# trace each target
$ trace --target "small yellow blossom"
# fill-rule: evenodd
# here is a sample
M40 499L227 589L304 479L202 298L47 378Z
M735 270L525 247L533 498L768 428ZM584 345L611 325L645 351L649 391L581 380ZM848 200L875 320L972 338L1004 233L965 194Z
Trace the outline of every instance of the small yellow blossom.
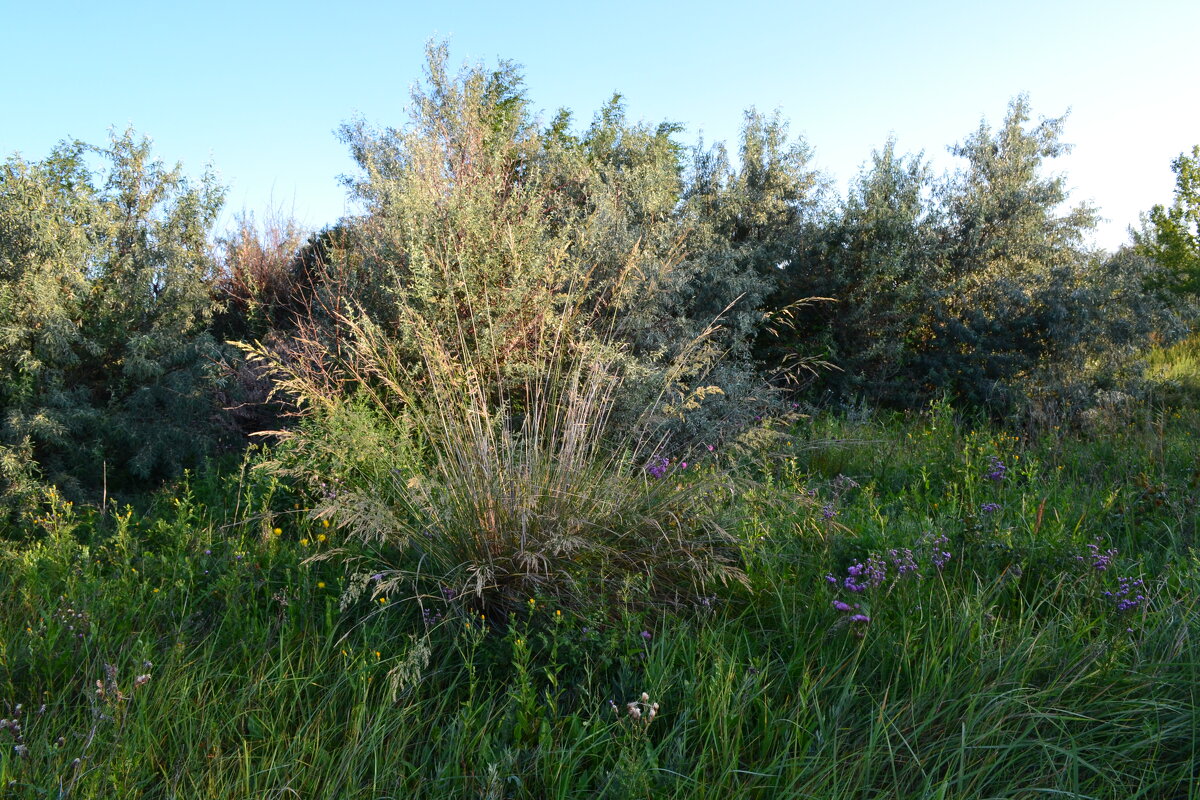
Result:
M324 542L328 539L327 538L326 534L322 533L316 537L318 542Z
M306 538L301 538L299 543L303 546L307 546L309 544L309 540Z
M323 519L322 522L322 526L326 528L330 528L330 521L327 519Z
M325 588L326 583L322 581L318 581L317 586L320 590L321 589Z
M379 597L378 601L381 605L387 603L387 598L383 597Z
M275 527L273 530L273 534L278 537L279 536L281 536L283 531L280 527Z

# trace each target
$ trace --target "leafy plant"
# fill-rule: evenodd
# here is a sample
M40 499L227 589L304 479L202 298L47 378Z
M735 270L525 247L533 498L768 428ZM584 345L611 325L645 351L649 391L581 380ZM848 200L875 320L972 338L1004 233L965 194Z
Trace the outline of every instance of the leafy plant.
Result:
M99 498L105 488L126 489L170 475L209 452L215 441L215 381L213 365L220 353L207 328L212 315L214 266L206 240L223 195L210 173L195 184L151 156L150 143L129 131L114 136L106 149L64 142L43 162L29 163L14 156L0 168L0 407L4 408L0 439L4 455L0 490L10 507L27 497L31 478L37 474L77 497ZM27 459L32 471L13 471L14 460ZM93 172L88 162L97 156L107 168Z

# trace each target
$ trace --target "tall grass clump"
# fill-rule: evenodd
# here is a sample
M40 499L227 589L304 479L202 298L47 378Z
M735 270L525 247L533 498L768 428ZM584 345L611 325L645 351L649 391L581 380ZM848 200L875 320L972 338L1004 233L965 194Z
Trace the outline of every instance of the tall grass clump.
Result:
M345 365L347 384L337 393L320 377L284 364L279 386L308 413L305 423L289 434L275 466L313 491L312 516L336 525L361 547L354 554L366 560L357 589L385 593L411 587L414 593L461 600L473 608L506 613L533 597L552 597L568 607L582 605L588 598L636 590L658 600L679 603L702 596L709 585L740 580L736 542L721 518L731 484L718 472L667 454L670 442L659 430L671 394L665 391L636 425L615 434L611 416L624 381L620 350L602 341L571 342L565 319L536 355L541 367L514 387L496 388L499 377L489 365L455 354L418 317L408 319L422 358L416 366L404 363L397 343L369 321L345 319L352 341Z
M460 598L473 608L505 612L541 593L568 605L624 592L680 603L712 583L739 579L736 543L719 518L724 489L716 471L700 469L670 430L717 390L702 380L721 355L715 322L667 350L648 351L625 329L631 297L652 310L662 304L662 278L673 262L633 236L599 261L583 242L605 223L603 208L574 207L567 213L548 162L557 145L543 141L526 110L519 77L508 64L492 74L477 68L447 75L444 47L431 47L427 90L414 92L410 126L377 134L359 125L344 132L365 175L353 187L370 212L359 224L359 258L368 270L330 263L323 288L333 298L286 351L250 348L279 374L278 392L301 408L308 420L288 437L276 466L313 491L313 515L347 532L371 564L350 592L394 593ZM329 348L331 324L340 346Z

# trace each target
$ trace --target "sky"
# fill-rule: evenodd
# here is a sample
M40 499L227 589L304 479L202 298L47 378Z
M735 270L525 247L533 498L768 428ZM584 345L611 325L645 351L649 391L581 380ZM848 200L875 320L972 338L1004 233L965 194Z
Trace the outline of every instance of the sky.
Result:
M103 144L110 130L131 127L154 140L156 155L196 176L210 163L228 189L224 227L239 210L282 212L315 229L353 211L338 177L355 171L349 152L336 133L342 123L360 117L377 126L402 126L411 86L421 78L426 41L448 39L452 64L508 59L522 65L529 98L548 120L557 108L570 108L581 127L617 91L632 121L683 123L683 143L726 141L734 150L746 108L780 112L814 151L814 163L842 188L892 135L900 152L924 152L938 174L958 166L947 147L969 136L984 120L998 127L1013 96L1027 92L1035 118L1067 115L1064 139L1075 148L1047 168L1066 177L1073 202L1091 202L1105 218L1093 242L1110 250L1125 242L1140 213L1173 197L1172 159L1200 142L1200 97L1195 32L1200 29L1198 0L1105 0L844 2L654 2L364 2L185 2L0 0L0 155L40 160L63 138Z

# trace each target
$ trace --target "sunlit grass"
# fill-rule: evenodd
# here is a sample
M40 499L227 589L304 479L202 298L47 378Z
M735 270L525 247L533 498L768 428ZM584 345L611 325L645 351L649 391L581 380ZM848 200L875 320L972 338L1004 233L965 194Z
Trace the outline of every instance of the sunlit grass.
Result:
M256 473L197 478L140 515L46 505L39 524L4 544L0 565L0 715L20 726L1 731L0 778L12 797L681 797L962 798L1039 796L1178 798L1197 796L1200 561L1196 554L1195 419L1185 414L1117 429L1104 438L1050 436L1030 442L988 426L964 426L948 414L855 422L818 416L754 466L757 488L742 500L739 533L750 589L728 590L677 608L601 601L564 608L551 596L530 596L502 622L444 598L382 604L366 595L340 608L354 568L311 555L348 544L343 533L312 518L310 500ZM1113 597L1123 578L1143 578L1145 600L1123 611ZM882 563L888 572L876 585L863 573L846 589L850 567ZM808 491L813 504L788 508L770 498ZM837 602L857 607L870 622L852 623ZM951 556L934 565L928 542ZM899 573L907 549L917 569Z

